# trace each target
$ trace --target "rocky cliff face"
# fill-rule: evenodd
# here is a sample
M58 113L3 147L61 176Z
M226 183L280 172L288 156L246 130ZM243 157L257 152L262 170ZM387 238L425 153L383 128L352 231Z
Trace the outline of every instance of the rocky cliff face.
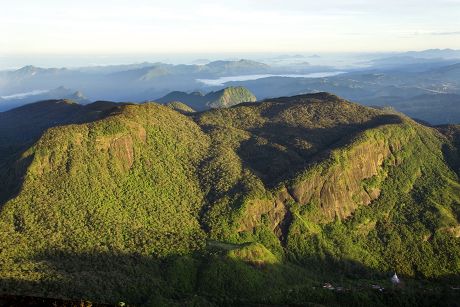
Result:
M406 144L414 138L416 131L406 124L398 126L383 126L362 134L344 149L332 151L328 160L306 169L302 174L275 190L272 199L252 201L248 201L245 213L242 218L239 231L247 231L257 226L260 222L262 216L266 214L271 222L271 226L281 238L289 226L292 213L289 208L291 204L296 203L302 206L310 206L314 204L319 208L307 218L314 223L328 223L337 219L345 219L361 206L368 205L380 195L380 187L378 183L385 179L387 172L383 167L396 167L399 162L396 154L402 150ZM366 180L375 178L376 184L366 186Z

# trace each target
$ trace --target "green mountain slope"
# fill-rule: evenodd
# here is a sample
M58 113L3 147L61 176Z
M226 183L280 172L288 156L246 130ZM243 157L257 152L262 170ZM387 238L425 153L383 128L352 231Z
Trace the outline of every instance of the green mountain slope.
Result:
M460 125L450 125L446 126L441 126L437 128L446 135L451 142L449 145L444 147L444 151L446 152L446 157L448 161L452 166L454 170L456 170L458 175L460 176Z
M175 101L176 102L170 102L165 105L179 112L187 114L193 113L196 111L184 103Z
M83 123L103 118L109 112L118 106L124 105L116 103L100 101L85 105L81 105L72 100L65 99L63 100L45 100L23 106L4 112L0 112L0 147L25 146L29 146L39 138L44 131L50 127L75 123Z
M73 125L49 129L36 145L24 153L21 159L27 159L33 154L33 159L25 176L22 190L19 197L6 205L2 213L7 214L9 207L13 208L13 220L29 225L24 227L37 232L34 236L43 236L57 226L51 216L55 214L70 217L54 231L56 235L55 248L69 247L79 250L90 249L97 245L133 251L142 248L146 253L165 254L168 248L173 252L188 251L188 245L201 244L192 238L204 239L196 219L203 198L194 169L202 157L209 141L196 124L169 108L151 105L141 107L134 106L124 107L122 114L111 116L105 120L84 125ZM42 201L29 201L36 195L43 195ZM82 231L67 237L77 228ZM54 245L51 238L46 244L50 247ZM189 181L186 185L175 183ZM18 227L11 229L18 234ZM28 246L34 243L23 241ZM146 233L150 237L146 242ZM194 148L192 153L187 148ZM84 202L86 209L81 209ZM30 217L28 212L35 212ZM16 245L20 249L27 248Z
M255 102L257 99L250 91L243 87L229 87L218 91L212 92L205 95L199 92L186 93L184 92L172 92L163 97L156 100L157 102L164 103L168 103L180 101L187 105L193 109L200 111L206 110L212 108L220 108L229 107L244 102Z
M435 281L440 279L458 282L460 271L460 185L454 162L457 154L455 140L449 135L419 124L405 117L351 103L329 94L320 93L271 100L187 115L157 104L129 105L113 110L109 116L95 122L51 128L21 156L16 165L27 161L20 193L3 205L0 215L0 278L3 292L23 294L157 305L174 302L181 304L305 304L309 303L395 305L402 303L434 305L442 299L455 301L455 293ZM408 290L389 290L384 296L367 288L372 281L385 284L386 276L395 270L407 280ZM321 289L320 283L334 281L352 289L342 294ZM430 278L434 292L427 294L418 280Z
M0 202L17 191L17 182L21 180L20 176L23 168L27 166L29 161L22 159L23 163L16 164L16 167L11 167L21 154L22 152L35 143L48 128L75 123L89 122L103 118L122 104L100 101L83 106L71 100L47 100L27 105L5 112L0 112L0 180L3 184L0 187Z

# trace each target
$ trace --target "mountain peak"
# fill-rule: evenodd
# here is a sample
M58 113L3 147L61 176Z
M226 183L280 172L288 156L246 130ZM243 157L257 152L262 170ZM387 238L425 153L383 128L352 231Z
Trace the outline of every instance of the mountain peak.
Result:
M254 102L257 100L254 94L244 87L228 87L218 91L210 92L204 95L200 92L194 92L190 93L174 91L163 97L155 100L158 102L162 103L181 102L196 110L202 111L211 108L215 108L230 107L237 104L245 102Z
M349 102L333 94L326 92L318 92L316 93L309 93L288 97L273 98L267 99L264 101L285 102L298 102L304 100L318 100L326 102Z
M244 87L235 87L231 86L233 87L228 87L216 92L212 92L206 95L208 99L207 105L212 108L230 107L237 104L245 102L253 102L258 101L254 94Z
M43 69L40 68L32 65L28 65L13 71L17 74L26 75L35 74L39 71Z

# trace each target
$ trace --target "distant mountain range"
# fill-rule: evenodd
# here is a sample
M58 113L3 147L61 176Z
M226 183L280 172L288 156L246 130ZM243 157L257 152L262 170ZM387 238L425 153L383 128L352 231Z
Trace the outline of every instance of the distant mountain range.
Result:
M33 66L27 66L17 70L0 72L0 96L7 97L13 97L10 101L4 101L4 110L8 102L8 107L14 107L31 101L27 100L16 101L15 96L36 91L43 92L62 87L77 90L85 93L89 100L107 100L140 102L162 96L174 90L187 91L192 91L196 89L205 89L205 86L196 79L217 78L222 76L273 73L284 69L279 67L274 68L262 63L248 60L239 60L237 61L216 61L201 65L176 65L160 63L144 63L128 65L100 66L68 69L64 68L41 68ZM59 97L35 97L36 101L43 98L69 98L69 93L62 93Z
M358 71L325 78L298 78L272 77L246 81L229 82L225 85L246 87L259 98L301 94L325 91L332 92L354 101L367 105L386 106L393 106L397 111L406 112L411 116L433 124L460 123L460 118L458 114L460 107L456 98L460 93L460 63L451 64L449 61L448 65L432 67L420 72L408 71L403 69L387 70L383 71L377 70Z
M415 119L419 119L434 125L447 124L456 124L460 123L460 95L456 94L435 94L425 94L407 98L395 96L379 97L369 101L367 103L382 106L390 106L399 111Z
M439 58L450 59L460 59L460 50L451 49L447 48L448 49L431 49L420 51L411 51L403 53L403 55L420 58L436 58L441 59Z
M333 77L313 78L307 76L312 72L324 72L337 71L332 67L316 66L300 62L293 65L291 59L304 61L305 55L289 54L278 56L276 60L286 59L290 64L272 66L252 60L218 61L208 62L198 65L178 65L145 62L136 64L71 68L43 68L27 66L18 70L0 72L0 107L1 111L39 100L54 99L72 99L84 104L90 101L102 100L135 102L152 101L159 97L168 102L175 100L184 102L194 109L204 110L212 97L204 98L197 93L217 92L227 87L245 87L260 100L272 97L287 96L325 91L335 93L347 99L368 105L385 106L389 105L416 118L433 123L458 123L454 103L440 103L438 98L442 95L460 95L460 60L456 58L460 51L447 49L388 54L380 58L376 57L367 63L371 66L357 68ZM418 103L432 106L435 113L423 112L417 107ZM199 80L218 80L223 78L223 83L204 83ZM243 81L231 81L248 75L253 80ZM397 101L405 101L405 107L398 105ZM423 102L417 97L424 96ZM443 117L442 112L450 113ZM275 77L266 78L267 74ZM411 111L407 108L412 103Z

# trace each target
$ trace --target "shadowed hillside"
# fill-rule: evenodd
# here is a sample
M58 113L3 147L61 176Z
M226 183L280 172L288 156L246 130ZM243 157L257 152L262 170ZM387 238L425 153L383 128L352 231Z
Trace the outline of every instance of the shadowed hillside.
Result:
M71 100L46 100L24 106L5 112L0 112L0 171L0 179L3 184L0 187L0 202L2 202L16 192L19 187L26 168L30 162L30 158L22 159L19 158L22 152L35 143L48 128L70 124L88 122L94 121L103 118L123 104L102 101L96 102L83 106Z

